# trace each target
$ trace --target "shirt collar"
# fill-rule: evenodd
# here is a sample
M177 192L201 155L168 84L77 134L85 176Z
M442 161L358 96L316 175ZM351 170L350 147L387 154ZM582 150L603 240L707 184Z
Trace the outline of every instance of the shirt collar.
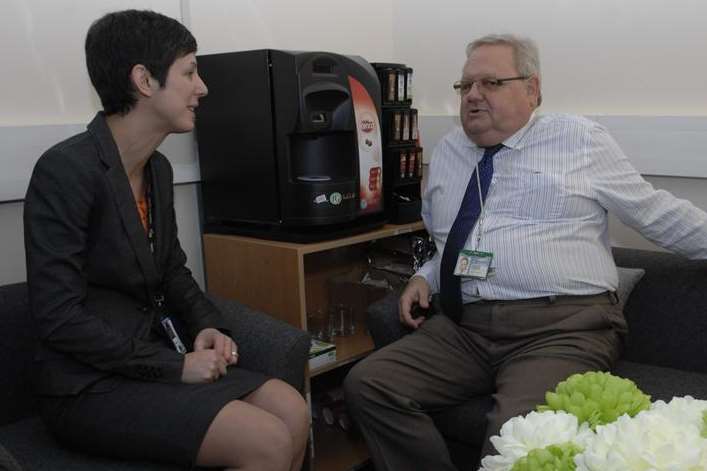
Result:
M528 131L532 127L536 120L536 114L534 110L527 123L520 129L515 133L505 140L503 142L504 146L508 147L512 149L518 149L522 148L523 144L523 139Z

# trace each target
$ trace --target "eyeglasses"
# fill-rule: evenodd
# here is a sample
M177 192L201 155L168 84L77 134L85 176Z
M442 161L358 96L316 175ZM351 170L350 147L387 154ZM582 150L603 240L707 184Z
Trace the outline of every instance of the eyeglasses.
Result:
M452 88L462 96L466 95L472 88L475 83L480 92L492 92L498 90L507 82L521 80L525 80L531 77L527 76L515 76L517 77L502 78L498 79L492 78L485 78L477 80L461 80L454 83Z

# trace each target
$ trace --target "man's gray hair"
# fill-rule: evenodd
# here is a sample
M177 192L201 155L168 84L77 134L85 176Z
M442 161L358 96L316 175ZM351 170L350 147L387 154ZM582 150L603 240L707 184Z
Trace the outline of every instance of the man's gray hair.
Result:
M537 46L534 41L530 39L509 34L489 34L473 41L467 45L466 50L467 57L476 49L481 46L488 45L505 45L511 47L514 55L514 60L515 66L520 75L527 76L535 76L540 78L540 65L539 52Z

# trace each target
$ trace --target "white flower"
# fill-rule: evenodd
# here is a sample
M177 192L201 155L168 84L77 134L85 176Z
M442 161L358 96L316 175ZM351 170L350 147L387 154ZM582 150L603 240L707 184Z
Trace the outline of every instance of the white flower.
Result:
M586 423L579 427L576 416L563 412L548 411L544 412L531 412L527 415L515 417L507 421L502 427L499 436L494 436L489 439L500 454L483 458L480 471L509 471L517 460L524 457L532 450L538 448L544 448L550 445L571 442L583 447L593 434Z
M651 406L651 411L662 415L680 425L691 424L702 430L703 418L703 413L707 408L707 401L703 400L697 400L690 396L675 397L667 404L661 400L654 402Z
M701 438L699 427L689 421L677 420L668 414L663 406L657 406L659 411L653 410L641 412L633 418L623 415L613 423L597 427L595 437L586 444L584 452L574 456L578 471L704 471L707 467L707 440ZM692 405L676 403L674 410L683 412L688 415Z

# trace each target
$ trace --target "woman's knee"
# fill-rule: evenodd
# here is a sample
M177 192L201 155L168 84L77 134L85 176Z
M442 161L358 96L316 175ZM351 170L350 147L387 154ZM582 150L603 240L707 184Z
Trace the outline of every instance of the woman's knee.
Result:
M292 436L288 428L284 422L278 420L270 423L265 427L264 434L264 440L257 445L258 449L257 452L262 458L264 463L271 463L274 469L278 469L289 470L295 455L295 449Z
M279 395L281 398L285 407L284 408L288 417L293 423L300 424L309 424L309 412L307 404L303 396L298 391L288 384L277 379L280 391Z
M256 392L246 399L249 403L268 411L281 419L289 428L294 435L308 434L310 420L309 415L309 410L306 402L300 393L287 383L276 379L268 381Z
M302 446L307 439L309 435L310 418L309 409L306 402L300 393L290 387L291 390L287 393L282 394L283 401L282 406L279 410L278 415L288 427L297 447Z
M297 394L291 403L290 415L291 419L301 438L304 437L305 441L309 435L310 415L309 408L305 400L301 395Z
M261 409L240 401L233 401L225 406L217 416L209 428L200 449L197 464L201 466L216 466L234 468L272 470L288 470L295 456L295 451L292 436L287 425L278 417Z

